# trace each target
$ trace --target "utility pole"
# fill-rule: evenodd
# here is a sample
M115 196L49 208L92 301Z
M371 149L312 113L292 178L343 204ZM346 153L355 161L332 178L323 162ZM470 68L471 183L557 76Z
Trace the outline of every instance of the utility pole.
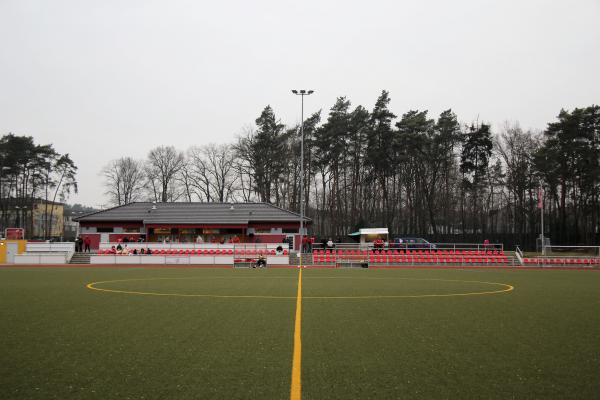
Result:
M538 208L540 209L541 221L541 229L540 238L541 242L542 256L546 255L545 243L544 232L544 201L543 196L544 198L543 186L542 188L541 184L538 190Z
M300 168L300 202L299 206L300 210L300 246L299 267L302 268L302 253L303 249L304 229L304 144L304 119L303 114L304 96L310 95L315 92L312 90L292 90L293 94L301 96L301 145Z

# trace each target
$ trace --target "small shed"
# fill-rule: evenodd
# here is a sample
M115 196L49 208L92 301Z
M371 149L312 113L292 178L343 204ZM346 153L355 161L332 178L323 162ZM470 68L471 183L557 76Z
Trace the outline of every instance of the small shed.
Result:
M360 245L367 245L373 242L378 239L382 239L385 242L389 242L389 235L388 228L363 228L358 231L348 235L356 239L359 239Z

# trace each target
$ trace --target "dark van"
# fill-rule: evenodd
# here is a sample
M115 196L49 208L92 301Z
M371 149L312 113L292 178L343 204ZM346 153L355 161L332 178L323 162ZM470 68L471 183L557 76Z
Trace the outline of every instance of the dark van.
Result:
M404 249L436 249L436 245L431 243L426 240L422 238L395 238L393 242L393 248Z

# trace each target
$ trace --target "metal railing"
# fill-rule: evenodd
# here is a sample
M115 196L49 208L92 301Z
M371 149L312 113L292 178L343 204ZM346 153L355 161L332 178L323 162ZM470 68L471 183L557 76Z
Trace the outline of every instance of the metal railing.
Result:
M244 250L274 250L280 247L284 250L289 250L289 243L235 243L218 244L212 243L172 243L150 242L101 242L98 249L104 250L112 248L114 245L115 249L119 244L122 248L126 246L131 250L136 249L149 248L152 250L204 250L227 250L231 249Z
M549 267L549 268L558 266L563 267L579 267L584 266L600 268L600 257L577 257L559 256L555 257L549 256L539 256L535 257L528 257L523 260L523 266L533 265L537 267Z
M515 255L520 264L523 265L524 263L524 256L522 251L519 246L516 246L515 253Z
M336 265L336 267L341 264L367 264L370 266L385 266L389 265L400 266L421 266L425 265L442 266L446 265L451 266L503 266L501 267L520 265L515 263L515 258L499 255L494 256L480 255L465 256L465 255L405 255L383 255L381 256L371 254L367 255L313 255L312 260L312 265L316 266L323 265Z
M479 243L390 243L386 246L382 247L376 247L371 243L366 244L354 243L335 243L330 247L321 243L315 243L307 250L372 250L376 249L395 250L461 250L494 251L492 250L504 251L504 243L491 243L487 244Z

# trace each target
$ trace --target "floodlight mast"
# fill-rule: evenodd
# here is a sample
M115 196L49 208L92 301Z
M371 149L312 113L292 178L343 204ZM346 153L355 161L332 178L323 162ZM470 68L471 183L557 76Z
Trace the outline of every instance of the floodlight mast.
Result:
M300 237L299 268L302 268L302 253L303 249L304 229L304 118L303 114L304 106L304 96L311 95L315 90L303 90L292 90L293 94L301 96L301 145L300 168Z

